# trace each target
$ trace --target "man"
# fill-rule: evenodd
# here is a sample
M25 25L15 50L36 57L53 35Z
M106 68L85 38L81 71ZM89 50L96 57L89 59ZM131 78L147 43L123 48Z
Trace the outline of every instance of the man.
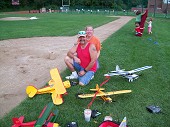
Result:
M88 84L93 77L94 77L94 73L96 72L97 68L97 51L95 45L91 43L87 42L86 33L85 31L79 31L78 36L78 41L79 41L77 45L75 45L71 48L67 54L66 59L65 57L65 62L67 66L72 73L71 75L66 77L66 79L79 79L79 85L83 86Z

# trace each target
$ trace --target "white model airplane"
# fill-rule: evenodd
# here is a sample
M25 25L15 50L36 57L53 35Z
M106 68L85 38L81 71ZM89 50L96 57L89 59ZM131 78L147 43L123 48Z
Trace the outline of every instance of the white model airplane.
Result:
M108 76L113 76L118 75L119 77L119 75L128 79L129 81L130 82L134 82L132 81L136 79L140 76L136 74L134 74L134 73L144 70L152 68L152 66L146 66L132 70L128 71L125 71L125 69L120 69L118 65L117 64L116 69L115 71L111 71L106 74L103 75L107 77Z

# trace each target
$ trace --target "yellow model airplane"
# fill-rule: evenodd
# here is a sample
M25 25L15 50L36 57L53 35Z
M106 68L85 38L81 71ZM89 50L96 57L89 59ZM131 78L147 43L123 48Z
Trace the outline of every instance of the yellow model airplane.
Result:
M96 93L97 91L96 96L99 96L106 102L112 102L112 99L108 96L111 95L121 94L133 92L130 90L123 90L117 91L105 92L101 91L105 89L103 88L99 88L98 84L97 84L95 89L90 89L90 91L96 91ZM91 94L83 94L77 96L80 98L87 98L94 97L95 95L95 93Z
M39 89L38 89L33 86L27 86L26 91L27 95L31 98L35 96L37 94L52 93L52 99L54 104L59 105L63 103L62 94L65 94L66 92L66 88L65 90L64 84L67 84L68 86L69 82L70 81L62 82L62 80L59 73L57 68L50 70L51 80L49 82L49 86Z

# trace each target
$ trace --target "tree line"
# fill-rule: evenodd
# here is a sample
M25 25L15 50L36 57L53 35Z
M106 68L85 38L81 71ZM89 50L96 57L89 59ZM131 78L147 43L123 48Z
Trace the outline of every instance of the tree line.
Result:
M69 5L71 9L72 8L77 8L79 9L83 7L84 8L107 9L105 8L109 9L124 10L128 10L132 7L139 7L137 6L143 7L147 7L147 4L148 0L19 0L19 5L12 5L12 0L0 0L0 10L17 9L39 9L43 7L54 9L58 9L64 5Z

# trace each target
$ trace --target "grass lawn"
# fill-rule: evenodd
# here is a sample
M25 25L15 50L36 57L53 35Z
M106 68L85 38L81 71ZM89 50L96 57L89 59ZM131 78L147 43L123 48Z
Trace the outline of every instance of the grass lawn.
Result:
M35 16L40 19L36 20L31 20L11 21L0 21L0 29L1 27L0 34L0 40L15 38L33 37L37 37L37 36L41 37L48 36L72 36L77 34L77 31L81 30L85 30L84 29L85 26L90 24L94 26L95 27L97 27L104 24L114 20L117 18L112 18L101 15L88 15L90 14L85 15L77 14L73 14L53 13L43 13L39 14L22 14L9 15L11 14L5 15L1 14L0 17L0 18L9 17L27 17L29 18Z
M170 93L170 79L169 77L170 73L169 69L170 65L170 47L169 28L170 20L168 19L155 18L153 21L153 34L148 35L146 29L145 29L143 37L135 37L133 34L134 24L133 20L131 21L115 33L102 43L102 51L99 60L100 64L100 68L96 74L94 79L86 87L74 86L68 89L67 88L68 95L63 96L64 100L63 104L58 106L54 106L54 110L56 107L59 111L56 123L57 122L63 127L69 122L76 121L79 127L97 127L103 120L106 115L111 115L113 119L121 121L125 115L127 117L128 125L131 127L170 127L169 117L170 119ZM116 65L118 65L122 68L129 70L148 65L153 66L152 69L142 71L139 78L130 84L128 80L120 77L112 77L103 87L108 91L118 90L131 89L133 93L120 95L110 96L115 101L111 103L104 103L100 98L96 98L91 107L91 109L97 109L101 114L97 118L93 119L88 123L83 119L83 112L92 99L77 99L76 94L80 92L83 93L90 93L89 89L94 88L96 84L101 84L105 79L103 75L109 71L114 70ZM0 127L9 127L12 123L12 117L18 117L24 114L25 118L25 122L36 120L44 106L49 102L51 102L51 94L36 95L33 99L27 98L18 106L0 120ZM83 29L85 25L89 24L88 19L82 24L76 24L73 28L73 24L67 25L67 22L61 26L55 26L62 29L61 31L56 30L57 34L55 35L48 31L49 36L70 35L75 35L79 29ZM109 21L106 17L98 16L93 15L91 18L98 19L89 23L96 27ZM150 105L156 105L161 107L163 113L159 114L151 114L145 108ZM72 22L69 20L76 18L81 17L79 20L89 15L81 16L83 15L67 15L67 21ZM66 81L64 77L70 73L67 69L61 74L63 81ZM21 37L34 36L29 34L29 32L25 32L24 36L18 36ZM35 36L47 36L41 31L40 34ZM7 39L7 35L2 37L0 33L1 39ZM14 25L11 29L17 29ZM63 33L63 31L68 31L69 30L70 32ZM17 38L17 33L16 35L12 38ZM41 22L37 20L32 22ZM104 20L97 21L102 18ZM53 27L50 24L49 27ZM6 24L5 22L1 22L2 23ZM8 38L12 36L8 36Z

